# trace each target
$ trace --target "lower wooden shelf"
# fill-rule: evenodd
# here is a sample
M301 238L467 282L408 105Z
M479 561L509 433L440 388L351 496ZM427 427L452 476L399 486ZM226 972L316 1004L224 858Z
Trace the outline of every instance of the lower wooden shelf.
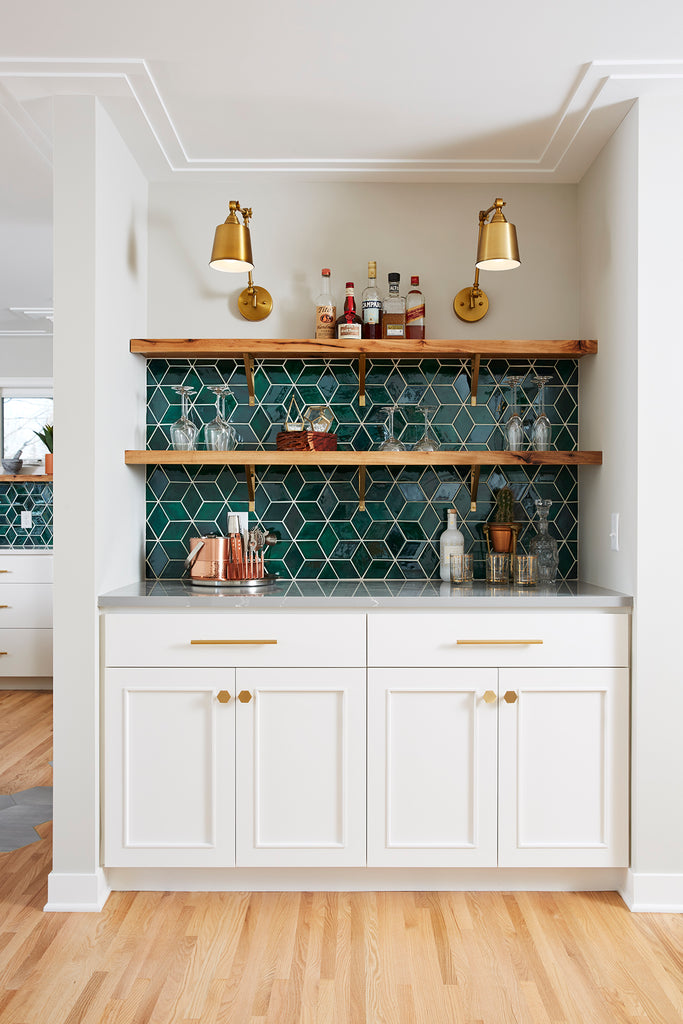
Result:
M16 482L49 482L53 481L53 476L46 474L0 474L0 484L10 484Z
M125 464L132 465L244 466L247 478L250 510L254 510L255 466L342 466L359 468L359 507L365 508L365 474L367 466L427 466L462 465L470 467L470 494L472 511L475 507L481 466L544 465L602 465L602 451L452 451L420 452L410 451L394 452L374 450L370 451L284 451L242 449L228 452L205 451L147 450L125 450Z

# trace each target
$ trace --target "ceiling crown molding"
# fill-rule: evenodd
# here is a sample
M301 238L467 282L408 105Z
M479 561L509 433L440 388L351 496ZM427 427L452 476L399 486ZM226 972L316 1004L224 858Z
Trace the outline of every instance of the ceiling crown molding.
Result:
M582 68L563 108L559 111L543 151L526 159L325 159L310 158L280 159L235 159L189 154L145 59L57 59L37 58L0 58L0 100L32 144L49 159L49 143L22 103L28 96L60 94L68 80L71 93L76 79L83 94L96 96L103 100L123 96L133 101L155 147L161 178L186 175L263 173L318 180L578 182L636 98L654 91L680 93L683 89L683 61L595 61Z

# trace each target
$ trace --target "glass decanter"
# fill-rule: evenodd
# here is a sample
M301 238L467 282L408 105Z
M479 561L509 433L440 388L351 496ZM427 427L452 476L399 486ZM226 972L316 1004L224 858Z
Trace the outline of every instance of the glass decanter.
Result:
M522 419L518 411L517 396L517 387L524 380L524 376L510 376L506 379L506 383L511 386L511 397L507 420L504 429L505 446L506 450L517 451L522 449L524 436Z
M534 380L538 387L538 412L532 427L531 435L532 449L545 451L550 449L551 443L551 424L549 419L545 412L544 403L544 390L545 384L551 380L552 376L536 376Z
M557 541L548 532L548 514L553 501L546 499L536 499L535 504L538 515L538 532L531 540L529 550L531 554L537 557L539 582L551 583L555 581L558 567L558 548Z
M190 397L196 390L192 387L181 385L177 385L172 387L181 397L181 417L170 426L170 434L173 449L186 451L194 449L199 427L189 418Z
M207 450L220 451L227 451L234 450L236 443L236 432L225 415L225 400L227 395L233 394L230 388L226 385L217 385L208 387L216 396L216 417L204 427Z
M438 440L431 431L431 421L436 409L432 406L420 406L421 411L423 412L425 425L424 432L421 438L417 441L413 447L413 451L427 452L439 450L440 446Z
M387 406L382 408L386 415L386 420L385 429L386 435L385 439L379 446L379 451L405 451L405 445L394 436L394 414L396 410L396 406Z

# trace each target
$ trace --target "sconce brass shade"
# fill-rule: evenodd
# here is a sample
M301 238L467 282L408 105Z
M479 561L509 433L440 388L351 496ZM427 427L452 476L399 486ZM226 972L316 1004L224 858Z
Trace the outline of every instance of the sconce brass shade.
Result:
M499 271L517 268L521 265L515 226L507 221L502 212L505 202L498 197L492 206L479 212L479 234L473 287L460 290L453 301L454 310L458 318L466 322L476 322L485 316L489 307L488 297L479 286L479 270ZM487 221L488 216L492 213L491 221Z
M231 201L229 216L224 223L216 227L210 265L214 269L224 271L242 273L250 271L254 269L248 220L251 215L251 210L242 211L238 202ZM239 222L236 213L237 209L243 213L245 220L243 224Z

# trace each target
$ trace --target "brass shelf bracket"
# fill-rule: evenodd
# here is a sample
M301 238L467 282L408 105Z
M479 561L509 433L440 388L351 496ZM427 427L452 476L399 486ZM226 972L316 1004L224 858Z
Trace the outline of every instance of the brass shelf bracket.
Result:
M254 359L250 354L246 353L243 356L244 365L249 398L248 399L249 406L255 406L254 371Z
M358 468L359 475L358 476L358 509L363 512L366 508L365 502L366 480L366 466L361 464Z
M360 353L359 358L358 376L359 382L359 406L365 406L366 402L365 388L366 372L366 357L365 353Z
M481 466L477 464L470 467L470 509L472 512L476 511L477 503L477 498Z
M477 406L477 401L478 383L480 367L481 356L477 354L471 357L470 390L470 402L471 406Z
M255 512L255 492L256 480L255 465L245 465L245 470L248 493L248 507L250 512Z

